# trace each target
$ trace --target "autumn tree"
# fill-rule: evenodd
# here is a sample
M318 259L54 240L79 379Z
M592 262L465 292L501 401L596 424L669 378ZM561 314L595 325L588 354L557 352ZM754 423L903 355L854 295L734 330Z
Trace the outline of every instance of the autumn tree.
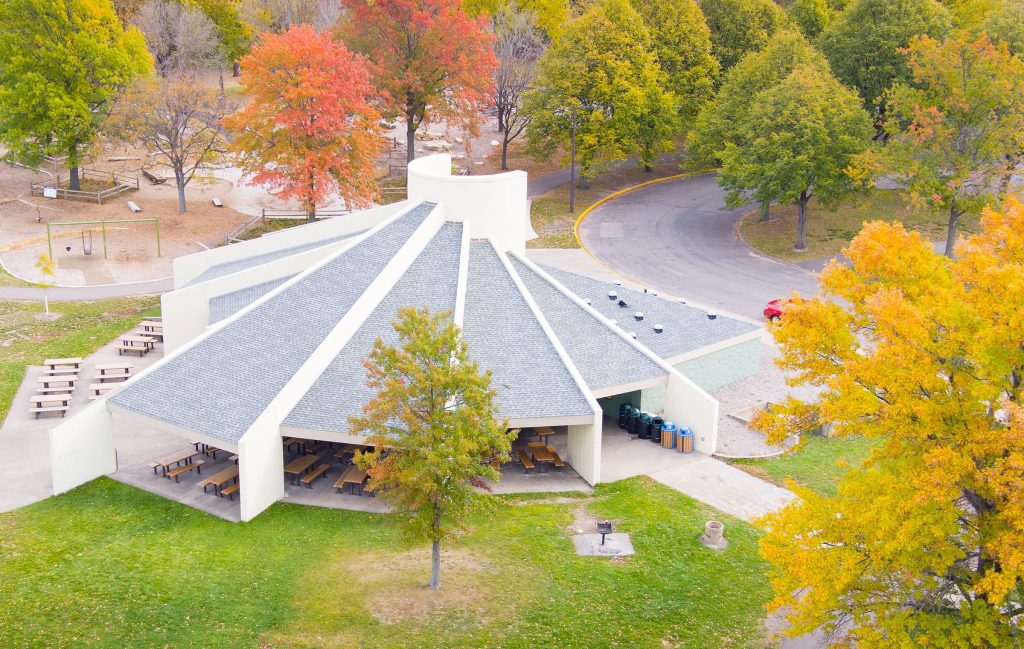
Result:
M643 0L632 0L633 7L641 16L651 35L651 46L657 56L658 65L665 74L665 87L673 93L681 122L687 124L693 120L698 112L711 98L719 71L718 61L712 56L710 31L703 16L694 0L660 0L654 3Z
M316 205L332 193L338 193L349 208L367 206L376 192L374 165L381 149L378 123L380 116L372 105L373 89L363 59L325 34L319 34L309 25L288 28L282 35L265 34L250 54L243 58L240 83L252 103L225 120L225 125L234 135L232 149L238 153L240 165L256 182L283 199L297 199L310 221L315 220Z
M251 27L242 19L240 0L191 0L210 20L216 27L218 32L221 55L224 60L232 64L233 76L238 77L240 70L239 60L251 49L252 35Z
M279 34L294 26L306 24L319 31L335 27L341 14L341 6L338 0L241 0L240 15L245 23L257 32L268 31Z
M728 145L742 145L745 137L744 125L748 123L747 114L755 104L759 93L778 85L799 67L813 67L822 72L828 72L828 62L799 32L784 29L777 32L763 50L750 54L727 73L721 87L711 103L703 108L696 119L687 140L688 165L697 168L720 165ZM762 201L762 219L768 219L770 200Z
M1010 52L1024 59L1024 0L1000 0L992 10L984 19L980 27L980 32L985 33L995 42L1005 42Z
M341 0L347 12L340 34L352 50L366 55L374 81L384 94L383 100L388 112L404 117L406 125L407 160L415 159L415 134L419 127L433 118L454 121L472 132L476 131L479 111L490 101L494 87L493 76L497 63L493 50L494 36L488 31L486 17L470 18L462 9L459 0Z
M785 8L786 15L808 38L814 39L828 27L835 18L837 13L826 0L792 0Z
M669 150L678 123L674 96L664 89L666 80L649 45L650 36L641 18L627 0L606 0L592 4L585 13L567 25L561 37L550 47L542 60L535 86L525 102L533 121L527 133L528 147L537 157L549 157L559 146L569 150L574 129L580 170L580 187L584 187L594 165L600 160L617 160L634 153L639 155L641 164L649 166L660 151Z
M459 533L470 513L494 508L493 497L484 491L485 480L498 481L501 474L491 463L506 462L516 431L508 431L508 422L498 418L490 372L481 372L448 312L433 313L427 308L401 308L393 326L398 338L396 346L377 339L366 362L368 386L377 393L364 408L365 415L350 419L352 433L366 435L374 450L356 455L355 463L369 473L368 489L396 508L406 532L414 539L432 542L431 591L440 588L440 550L442 541Z
M738 63L746 54L762 49L777 29L783 25L785 17L781 9L771 0L701 0L700 7L711 33L712 53L719 62L723 70L728 70Z
M227 99L207 87L192 75L178 75L167 78L141 78L129 87L117 101L105 129L111 135L125 142L142 144L149 150L154 151L165 165L173 172L178 194L178 213L186 213L185 189L202 166L215 160L226 151L227 142L222 133L222 119L235 108Z
M514 4L521 10L533 16L534 23L544 36L545 43L549 43L559 37L564 27L572 17L571 7L572 3L565 0L463 0L462 5L465 11L472 17L477 17L483 14L493 17L503 11L507 11L510 5Z
M502 133L501 150L501 169L507 169L507 155L509 144L525 132L529 122L529 115L523 111L523 100L536 75L537 64L546 49L543 36L535 25L535 18L533 14L518 7L514 0L503 5L493 20L493 29L496 37L495 52L499 64L495 76L495 89L494 98L498 130Z
M829 74L814 67L799 67L779 84L756 95L741 125L739 143L728 143L723 153L723 166L718 181L728 190L726 204L739 207L752 199L760 204L772 201L795 204L799 212L794 250L804 250L809 199L813 197L827 206L832 206L855 188L846 171L854 156L864 151L870 142L871 124L856 95L844 87Z
M1021 404L1024 368L1024 320L1019 317L1024 299L1024 204L1009 198L1002 212L985 211L981 233L962 241L955 261L933 253L930 242L898 223L869 222L845 252L851 265L834 263L821 274L822 298L794 303L772 333L781 350L780 367L793 373L794 381L821 389L816 401L787 400L759 423L775 443L812 421L832 424L833 436L864 436L877 442L866 462L841 479L836 497L824 497L796 487L801 499L765 521L769 532L760 545L763 556L774 565L772 610L785 606L793 637L822 627L826 633L846 635L850 646L885 648L910 647L1018 647L1023 630L1021 614L1024 604L1024 419Z
M887 145L870 153L861 160L861 176L874 179L880 173L890 174L902 180L910 199L947 210L948 217L945 253L952 256L961 215L969 211L980 212L983 205L997 202L1008 189L1008 183L1024 148L1024 62L1008 53L1005 43L995 45L984 35L974 41L963 33L942 41L925 36L915 38L904 52L912 75L912 84L898 85L885 94L890 113L884 125L889 141Z
M906 58L898 51L908 46L913 37L922 34L941 37L951 28L951 19L948 11L937 0L854 0L851 4L838 16L820 36L819 45L829 61L836 77L843 83L857 90L867 108L873 112L883 111L882 94L894 84L911 80Z
M143 5L134 23L144 35L147 48L152 56L157 73L162 76L199 72L215 68L224 61L221 49L218 28L200 8L172 0L152 0Z
M4 0L0 5L0 140L7 148L7 159L35 166L46 156L67 156L71 189L80 190L78 169L114 98L136 76L150 71L152 66L142 35L134 28L124 29L108 0Z

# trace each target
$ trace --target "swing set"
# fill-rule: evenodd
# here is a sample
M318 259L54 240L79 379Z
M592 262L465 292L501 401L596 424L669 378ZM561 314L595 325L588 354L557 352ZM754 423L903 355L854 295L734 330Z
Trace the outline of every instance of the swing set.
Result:
M107 224L138 223L146 222L155 224L155 233L156 251L157 257L161 256L160 237L160 218L140 218L136 219L95 220L87 221L75 221L47 223L47 241L49 258L53 258L52 234L51 226L86 226L101 225L103 252L104 259L108 259L107 246ZM90 226L89 228L83 228L81 232L83 252L86 255L92 255L93 231Z

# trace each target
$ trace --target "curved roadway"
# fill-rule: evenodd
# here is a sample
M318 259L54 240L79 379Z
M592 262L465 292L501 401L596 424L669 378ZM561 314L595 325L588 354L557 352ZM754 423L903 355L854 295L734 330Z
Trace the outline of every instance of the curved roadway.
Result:
M712 173L663 182L637 189L610 200L589 213L579 227L579 239L590 253L615 272L634 282L713 308L760 320L764 304L769 300L790 295L793 291L812 296L817 290L817 282L811 271L757 255L736 237L733 230L743 210L725 208L724 194Z

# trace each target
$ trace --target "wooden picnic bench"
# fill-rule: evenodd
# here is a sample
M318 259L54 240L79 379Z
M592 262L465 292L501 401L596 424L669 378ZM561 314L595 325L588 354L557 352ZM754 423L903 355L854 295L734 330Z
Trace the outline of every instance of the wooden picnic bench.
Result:
M130 373L134 366L132 362L119 362L113 363L99 364L94 367L98 376L105 376L108 372L113 373L117 373L126 371Z
M530 451L533 461L539 463L554 463L554 458L546 446L530 446Z
M61 395L53 394L37 394L30 397L31 406L29 412L33 414L36 419L42 414L53 412L59 412L63 418L70 406L71 396L66 394ZM51 405L60 403L62 405Z
M206 493L208 486L213 486L216 494L220 494L222 486L226 483L233 481L237 482L239 474L239 469L237 465L232 465L208 478L199 482L197 486L201 486Z
M334 486L339 494L346 485L353 485L352 489L354 490L355 485L359 485L361 494L362 485L367 476L367 472L355 466L351 466L342 474L334 484Z
M305 446L304 451L305 454L313 454L318 453L325 448L329 446L327 442L321 441L315 441L311 446L308 442Z
M177 484L179 481L179 477L183 474L195 470L201 475L201 466L205 464L205 460L200 459L177 467L166 472L166 476L169 480L172 476Z
M298 477L304 473L320 460L319 456L315 455L304 455L297 458L284 467L284 472L288 474L293 484L296 484Z
M169 177L163 176L158 176L146 169L144 167L142 170L142 174L154 185L167 183Z
M153 469L154 475L159 468L166 475L168 468L172 465L191 462L194 457L200 453L192 448L188 448L156 459L150 462L148 466Z
M54 386L50 384L58 384L62 383L70 385L73 388L78 379L78 374L69 374L67 375L59 375L55 376L47 375L41 376L37 379L37 383L42 384L42 388L50 388Z
M229 500L233 500L233 495L238 492L240 488L240 484L236 482L220 490L220 496L222 497L226 495L229 497Z
M141 356L146 354L154 347L155 341L151 336L140 336L128 335L119 338L117 348L119 355L125 352L138 352Z
M43 365L49 369L55 369L59 367L64 367L71 366L77 369L79 369L84 359L76 357L70 358L45 359Z
M292 449L293 445L298 447L298 452L301 452L306 440L299 438L287 438L283 443L285 449L289 452L293 452Z
M37 387L37 393L42 394L69 394L73 392L75 388L74 384L65 386L45 387Z
M49 376L56 376L73 375L77 376L80 370L77 367L65 366L64 367L48 368L44 368L44 375Z
M217 197L213 197L211 200L213 205L216 207L221 208L224 206L223 202Z
M142 209L134 202L129 200L127 201L127 205L131 212L136 213L141 213Z
M89 390L93 393L88 396L89 400L94 400L101 397L117 388L119 386L101 383L89 384Z
M546 447L548 451L552 457L552 464L558 469L564 468L565 464L556 451L553 447Z
M312 490L312 484L317 478L322 476L326 477L326 473L330 468L330 464L325 463L317 466L316 468L300 478L300 482Z
M523 467L525 473L535 468L535 466L531 460L529 456L524 450L520 450L518 454L519 460Z

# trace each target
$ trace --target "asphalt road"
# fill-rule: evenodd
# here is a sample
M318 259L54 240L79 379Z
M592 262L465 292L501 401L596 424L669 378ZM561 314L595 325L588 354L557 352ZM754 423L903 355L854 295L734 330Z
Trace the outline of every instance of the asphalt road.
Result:
M613 199L591 212L579 227L580 239L589 252L618 274L642 285L716 309L760 320L764 304L771 299L788 296L795 291L805 296L817 293L817 283L813 273L800 267L775 261L755 254L734 235L734 227L742 211L725 207L723 191L718 187L714 173L662 182L638 189Z

